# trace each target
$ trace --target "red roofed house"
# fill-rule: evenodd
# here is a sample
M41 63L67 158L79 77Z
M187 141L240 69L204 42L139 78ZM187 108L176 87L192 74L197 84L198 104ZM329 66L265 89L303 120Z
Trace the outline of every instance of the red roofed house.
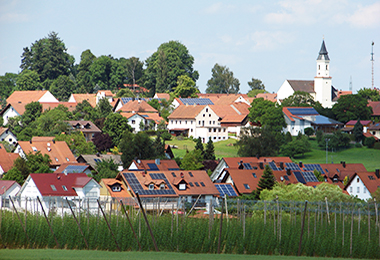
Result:
M3 198L8 198L9 196L14 197L19 191L21 187L16 181L8 180L0 180L0 197ZM1 205L1 201L0 203Z
M25 202L27 198L35 201L38 196L41 201L45 211L56 209L58 213L62 207L67 211L69 210L67 205L66 198L70 201L71 204L77 207L87 208L87 199L89 199L90 209L97 207L97 199L99 199L100 191L100 186L93 178L89 177L84 173L73 174L55 173L32 173L27 178L20 190L18 195L21 199L20 207L25 208ZM37 207L39 210L40 206Z
M144 124L145 129L149 129L154 128L152 129L157 130L157 127L161 121L167 122L158 114L160 113L141 113L143 112L135 113L119 113L124 117L128 119L128 123L132 128L133 132L136 133L145 130L140 128L142 122L143 126Z
M66 121L70 126L71 129L74 130L82 132L87 142L92 141L93 138L96 133L100 133L102 132L95 124L90 121L78 120L80 121Z
M44 90L37 90L33 91L14 91L7 99L7 106L2 110L0 114L3 118L3 123L5 126L8 122L8 118L22 115L25 111L25 105L26 105L32 102L37 102L44 103L42 102L51 103L56 103L60 102L48 91Z
M51 158L50 167L54 170L64 163L75 163L77 162L73 154L65 141L55 141L53 137L34 137L29 141L19 141L14 153L18 153L21 157L25 158L25 155L29 153L35 153L39 150L43 156L46 154Z
M371 193L374 193L380 186L380 175L379 170L376 170L376 173L360 172L355 173L344 188L349 194L350 195L358 198L364 200L368 200L372 198Z
M372 107L372 114L371 119L375 121L376 122L380 121L380 101L370 101L368 105L368 106Z
M121 207L120 206L119 201L122 200L124 205L129 205L134 204L133 199L122 180L119 180L115 178L114 179L108 178L110 179L101 179L100 183L99 183L101 187L100 190L100 199L109 201L110 202L112 201L112 209L114 210ZM109 210L111 204L106 202L106 210Z
M69 99L68 102L69 103L77 103L77 104L81 103L86 100L92 107L96 107L96 94L90 94L86 93L88 94L71 94Z
M344 128L340 129L345 132L352 133L354 127L357 122L357 120L351 120L346 123ZM366 133L369 126L371 125L372 121L370 120L360 120L360 124L362 124L363 128L363 133Z
M128 168L128 170L137 171L137 170L144 171L159 171L157 170L164 171L178 171L179 167L175 160L164 160L156 159L154 160L133 160L131 164Z
M367 129L367 135L368 133L372 135L375 139L376 140L380 139L380 122L376 122L378 123L374 123L370 125ZM365 136L368 137L370 136Z
M2 144L0 144L0 178L12 168L15 160L20 157L18 156L20 155L13 153L8 153Z

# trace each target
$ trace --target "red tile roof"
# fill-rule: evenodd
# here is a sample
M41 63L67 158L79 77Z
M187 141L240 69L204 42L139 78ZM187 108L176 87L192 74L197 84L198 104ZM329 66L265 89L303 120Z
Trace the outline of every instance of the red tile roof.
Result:
M369 102L368 106L372 107L373 112L372 115L375 116L380 116L380 101L372 101L370 102Z
M354 126L357 122L357 120L351 120L346 123L346 127L354 127ZM368 126L373 122L370 120L360 120L360 123L364 126Z
M49 102L40 102L42 106L42 111L50 110L56 108L60 105L62 105L67 108L68 108L69 111L72 112L75 110L78 103L72 102L53 102L55 103Z
M287 80L290 85L293 89L295 91L300 91L310 93L315 93L314 88L314 80Z
M86 93L88 94L72 94L73 97L77 104L81 103L85 100L89 102L92 107L96 107L96 94L90 94Z
M30 141L19 141L18 143L22 149L25 154L32 152L33 153L40 151L42 155L46 154L50 157L51 161L50 165L55 167L60 165L64 163L75 163L77 162L73 154L65 141L54 141L48 138L55 138L53 137L39 137L38 139L34 138Z
M62 173L32 173L29 175L37 187L42 196L78 196L74 188L83 188L92 178L88 177L85 173L71 174L66 175ZM65 186L67 190L65 190L63 186ZM51 186L54 185L54 188Z
M136 112L145 113L158 113L158 111L148 104L146 101L142 100L133 100L135 101L130 101L122 106L119 111L122 112Z
M14 91L7 99L7 103L22 103L25 105L32 102L36 102L40 100L48 91L46 90L35 90L33 91Z
M380 180L376 175L374 172L357 172L352 176L347 184L344 188L346 191L347 189L347 188L355 178L357 175L360 178L370 193L374 193L380 186Z
M3 170L5 173L9 171L13 166L15 160L20 157L17 153L9 153L7 152L2 144L0 144L0 165Z
M0 180L0 195L2 195L14 185L19 186L20 188L20 186L16 181L8 180Z
M264 100L268 100L274 102L278 101L277 100L277 93L261 93L257 94L255 98L264 98ZM253 101L249 102L252 103L252 102Z
M131 195L125 187L122 181L115 179L101 179L100 184L101 186L106 188L108 193L109 193L112 198L130 198L131 196ZM121 190L116 192L112 190L112 186L116 185L114 184L118 184L121 186Z
M161 171L167 171L173 169L179 169L179 167L175 160L159 160L159 164L156 164L157 161L155 160L139 160L139 162L138 162L135 160L133 160L133 162L137 167L140 170L144 170L149 171L156 170L158 169L151 169L149 166L149 164L153 164Z
M203 105L187 106L189 105L179 105L168 117L168 119L195 119L195 118L202 110L205 106Z

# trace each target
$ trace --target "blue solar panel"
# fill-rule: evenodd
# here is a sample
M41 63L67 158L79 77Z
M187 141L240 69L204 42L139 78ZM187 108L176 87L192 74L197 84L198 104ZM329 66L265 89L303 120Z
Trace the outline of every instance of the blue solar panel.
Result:
M243 163L244 168L250 170L252 169L252 165L251 167L250 163Z
M298 164L292 163L285 163L286 167L285 169L289 169L293 171L295 170L296 171L301 171L300 166L299 168Z
M269 165L272 170L276 171L280 171L281 169L277 167L275 163L273 162L269 162Z
M319 115L319 113L313 108L288 108L288 111L294 115Z
M208 98L179 98L180 100L183 104L194 105L214 105L212 101Z
M304 164L304 167L303 168L307 171L312 171L316 170L320 172L322 173L320 174L325 174L322 168L319 164Z
M319 182L317 178L316 177L313 172L302 172L303 175L306 182Z
M159 170L156 164L154 163L149 163L147 164L151 171L152 170Z
M78 166L74 165L68 165L64 170L65 172L70 173L81 173L85 170L86 170L88 166L84 166L82 165Z
M304 178L302 173L299 171L295 171L293 172L295 176L299 183L300 182L304 184L306 184L306 182Z
M224 197L224 195L228 195L230 197L235 197L239 195L235 192L235 191L230 184L215 184L215 186L219 192L221 197Z
M127 173L123 173L124 177L127 181L129 185L130 188L136 193L136 192L140 195L174 195L176 194L172 187L166 178L164 174L160 173L154 173L150 174L151 178L154 179L163 179L166 183L168 189L164 190L144 190L140 183L134 174L135 173L128 172Z
M152 179L165 179L165 175L162 173L152 173L148 174L150 175Z

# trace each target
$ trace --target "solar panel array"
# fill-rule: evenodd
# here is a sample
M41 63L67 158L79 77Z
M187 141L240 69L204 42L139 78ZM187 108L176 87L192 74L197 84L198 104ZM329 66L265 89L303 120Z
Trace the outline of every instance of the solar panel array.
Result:
M282 169L277 167L275 163L272 161L273 162L269 162L269 165L272 170L277 171L281 171Z
M253 167L249 164L251 163L243 163L244 169L246 169L251 170L252 168Z
M64 172L65 170L68 173L81 173L86 169L87 169L88 166L82 165L78 166L74 165L69 165L65 168Z
M293 172L295 176L299 183L300 182L304 184L306 184L306 182L303 175L300 171L295 171Z
M235 191L230 184L215 184L215 186L219 192L221 197L224 197L224 195L228 195L230 197L237 197L238 195Z
M159 170L159 169L155 163L149 163L147 164L150 169L151 170L155 170L155 171Z
M320 172L322 173L320 174L325 174L322 168L319 164L304 164L304 167L303 168L307 171L314 171L315 169Z
M313 172L302 172L303 175L306 182L319 182L317 178L316 177Z
M172 187L166 178L164 174L150 174L151 178L153 176L157 179L162 179L165 181L168 188L167 190L144 190L140 183L136 177L133 173L127 172L128 173L123 173L124 178L126 179L130 187L134 192L139 194L140 195L174 195L176 194Z
M299 168L298 164L292 163L285 163L286 167L285 169L289 169L293 171L301 171L300 166Z
M183 104L194 105L214 105L214 103L208 98L179 98L180 100Z
M294 108L288 108L288 111L294 115L318 115L319 113L313 108L300 108L302 109Z

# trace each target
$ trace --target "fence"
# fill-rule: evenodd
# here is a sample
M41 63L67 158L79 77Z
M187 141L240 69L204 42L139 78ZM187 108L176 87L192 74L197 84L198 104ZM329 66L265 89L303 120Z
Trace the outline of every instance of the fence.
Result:
M288 255L326 256L339 257L380 258L380 229L378 213L379 207L377 203L348 203L314 202L251 201L234 199L216 199L200 212L195 210L195 205L207 204L205 200L193 200L191 204L181 199L169 200L158 199L142 200L126 200L122 201L100 200L93 203L88 201L72 202L79 207L50 202L51 208L45 215L37 210L37 206L30 206L38 202L27 200L26 207L12 207L23 203L13 199L3 200L0 209L0 239L2 247L15 248L53 248L115 250L158 250L197 253L275 254ZM59 205L55 209L52 205Z

